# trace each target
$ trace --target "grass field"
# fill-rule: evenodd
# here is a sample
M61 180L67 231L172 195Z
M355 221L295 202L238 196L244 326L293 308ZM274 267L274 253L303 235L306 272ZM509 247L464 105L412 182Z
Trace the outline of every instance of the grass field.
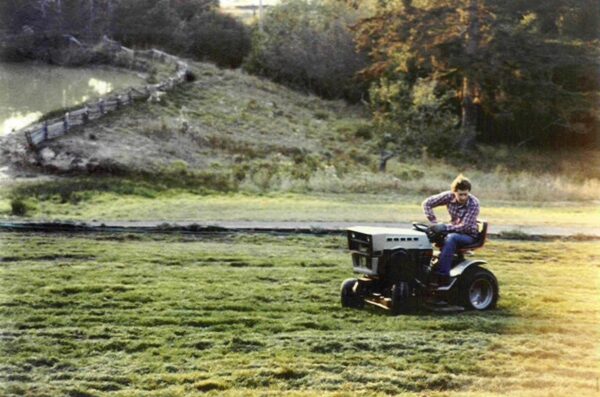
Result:
M341 309L338 300L339 283L352 274L343 238L292 235L152 236L130 234L77 236L28 234L0 234L2 257L0 263L0 395L11 396L186 396L206 393L216 395L314 395L531 396L598 395L600 347L600 261L598 242L523 242L491 241L478 255L487 258L500 283L501 297L497 311L443 315L424 312L415 315L392 317L378 311Z
M28 218L35 220L49 219L60 220L164 221L169 222L185 221L200 222L223 221L268 221L391 222L423 221L424 217L420 204L423 197L394 195L350 194L343 195L274 193L259 195L236 193L195 194L183 191L166 191L150 195L132 194L97 193L79 201L64 200L58 195L33 202L33 210L29 211ZM484 202L480 218L489 220L494 225L520 225L524 226L581 228L581 233L585 233L585 228L594 228L600 225L600 207L592 203L528 203ZM0 219L11 218L10 199L0 200ZM447 215L443 208L438 211L440 219L445 219Z

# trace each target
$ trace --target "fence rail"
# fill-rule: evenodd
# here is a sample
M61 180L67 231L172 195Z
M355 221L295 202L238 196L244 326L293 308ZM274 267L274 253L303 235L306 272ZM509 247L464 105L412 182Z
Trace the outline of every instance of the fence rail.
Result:
M63 116L36 123L22 129L24 133L30 148L35 149L43 142L66 134L72 127L85 124L91 120L95 120L110 112L132 104L137 100L146 99L159 91L167 91L184 82L189 69L188 64L177 57L156 49L144 50L133 50L122 46L116 42L104 37L102 46L108 49L110 55L116 63L121 64L126 63L131 69L143 69L146 60L150 62L159 62L176 66L175 72L171 76L156 84L149 84L142 87L133 87L109 94L92 103L88 102L80 108L66 112Z

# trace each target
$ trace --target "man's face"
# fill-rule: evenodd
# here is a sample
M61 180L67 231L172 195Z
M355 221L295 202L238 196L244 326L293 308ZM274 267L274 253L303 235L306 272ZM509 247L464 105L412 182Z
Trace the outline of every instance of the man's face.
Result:
M454 191L455 198L458 203L462 205L467 203L468 199L469 190L458 190Z

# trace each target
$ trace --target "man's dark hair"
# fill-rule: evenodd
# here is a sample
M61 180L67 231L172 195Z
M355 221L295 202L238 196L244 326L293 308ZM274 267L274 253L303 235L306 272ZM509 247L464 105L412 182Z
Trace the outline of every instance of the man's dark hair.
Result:
M466 178L463 174L459 174L452 183L451 185L451 189L454 193L458 190L464 190L471 191L471 183L468 178Z

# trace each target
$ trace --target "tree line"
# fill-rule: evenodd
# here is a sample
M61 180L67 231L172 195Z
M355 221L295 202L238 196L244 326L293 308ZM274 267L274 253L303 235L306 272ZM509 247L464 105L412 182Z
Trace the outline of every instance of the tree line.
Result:
M240 66L250 47L250 39L249 28L231 16L219 12L217 0L3 0L0 4L0 23L6 29L5 34L29 33L37 39L35 45L43 45L57 37L67 34L82 40L93 42L105 35L126 45L140 48L157 47L172 52L214 62L221 66L232 67Z
M371 87L372 99L376 106L376 117L383 123L408 118L405 136L420 141L416 131L410 131L412 124L423 131L431 123L435 131L447 131L447 135L460 137L456 142L460 150L469 147L476 141L530 143L537 146L551 144L559 147L570 144L589 145L598 139L600 110L598 104L600 89L599 39L600 3L596 0L434 0L421 1L404 0L380 4L374 15L361 21L357 28L357 41L360 47L368 49L372 63L362 73L376 82ZM456 119L458 127L453 129L445 120L436 120L443 112Z
M538 147L590 146L600 144L600 2L596 0L368 0L320 1L288 0L271 10L264 20L264 32L255 36L252 51L245 64L253 71L298 86L303 86L325 96L367 100L373 112L373 134L383 150L404 152L426 150L434 154L465 151L480 142L495 143L499 142Z
M373 113L372 136L384 150L427 150L432 153L467 150L479 142L502 142L531 146L599 145L600 141L600 0L286 0L266 12L260 31L256 26L246 27L237 20L218 11L218 0L4 0L0 6L0 23L10 32L34 31L48 36L67 33L90 40L105 34L132 47L157 46L169 51L215 62L222 66L237 67L242 65L247 71L330 98L340 98L368 103Z

